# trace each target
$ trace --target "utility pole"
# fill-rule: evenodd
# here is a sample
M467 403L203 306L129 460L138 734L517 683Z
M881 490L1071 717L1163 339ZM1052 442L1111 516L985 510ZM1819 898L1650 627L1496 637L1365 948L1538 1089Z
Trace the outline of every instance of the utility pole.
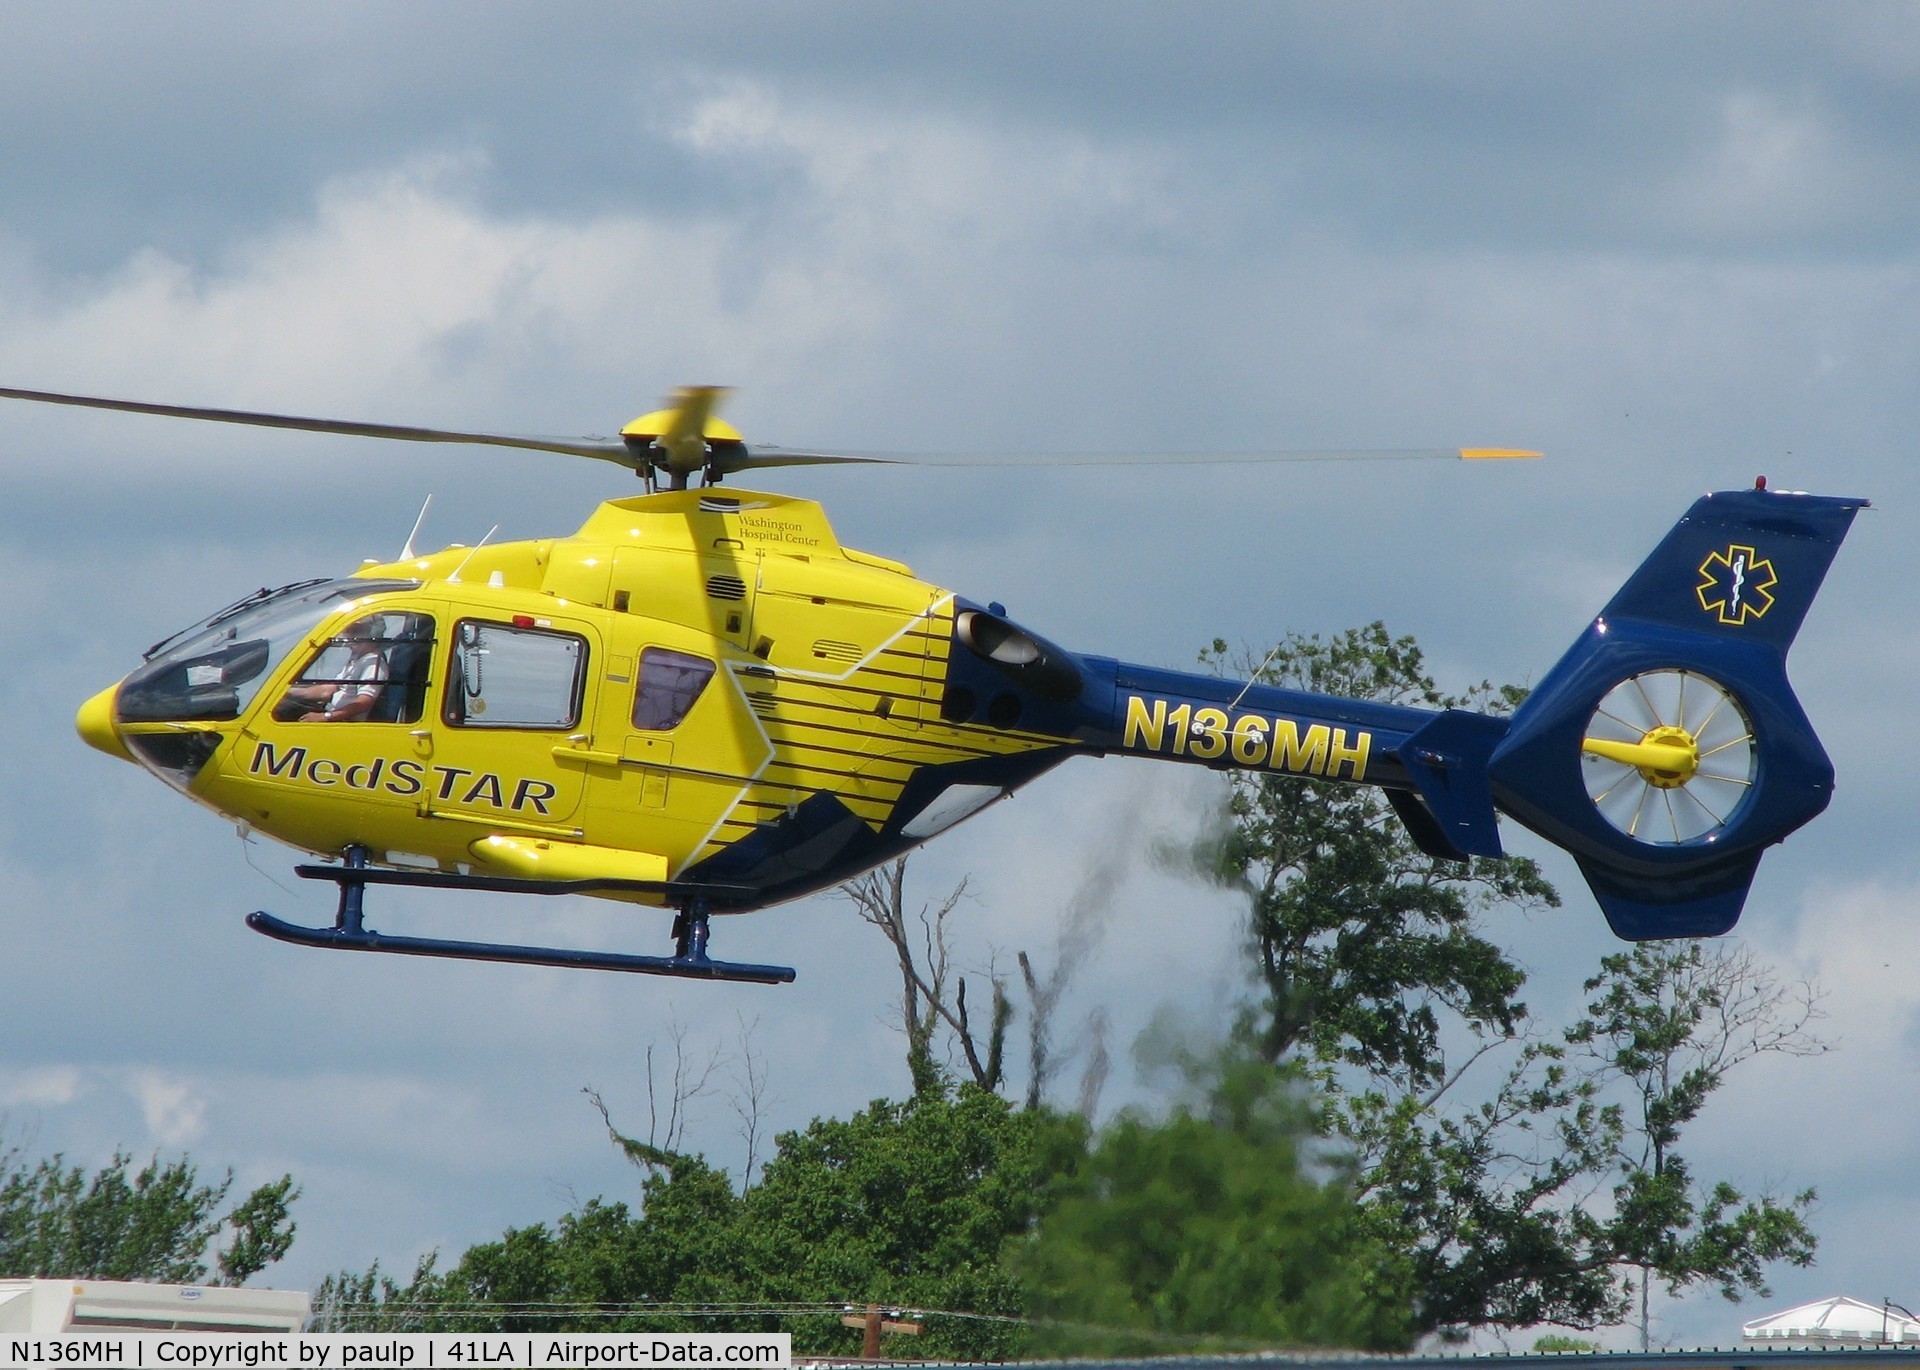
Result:
M840 1320L842 1325L863 1330L862 1360L879 1360L882 1334L919 1335L924 1331L924 1323L904 1320L904 1311L897 1309L890 1309L883 1313L880 1305L868 1303L863 1314L845 1311Z

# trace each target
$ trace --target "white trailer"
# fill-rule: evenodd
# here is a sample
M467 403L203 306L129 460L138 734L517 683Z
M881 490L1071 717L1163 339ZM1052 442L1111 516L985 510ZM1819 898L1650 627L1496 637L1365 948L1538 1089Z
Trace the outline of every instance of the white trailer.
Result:
M36 1336L84 1331L253 1333L287 1335L301 1331L311 1308L306 1292L92 1280L0 1279L0 1333Z

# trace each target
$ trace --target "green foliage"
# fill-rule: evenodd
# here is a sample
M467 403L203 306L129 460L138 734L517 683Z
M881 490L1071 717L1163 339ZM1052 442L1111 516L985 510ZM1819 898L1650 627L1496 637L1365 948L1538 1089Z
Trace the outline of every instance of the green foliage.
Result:
M219 1212L233 1184L231 1170L215 1183L202 1183L196 1166L186 1158L163 1164L157 1156L133 1173L131 1156L117 1152L109 1163L91 1174L58 1155L30 1163L15 1149L0 1153L0 1276L130 1280L194 1284L206 1280L208 1249L223 1230L232 1228L232 1241L215 1252L222 1284L238 1284L286 1254L295 1232L288 1208L299 1195L289 1175L259 1188L226 1214Z
M798 1317L734 1315L723 1324L687 1317L683 1306L696 1303L842 1305L946 1309L1017 1317L1023 1306L1018 1285L998 1259L1009 1238L1028 1231L1045 1202L1050 1180L1084 1143L1078 1121L1019 1109L985 1090L925 1088L904 1102L878 1101L848 1120L817 1120L805 1130L781 1135L760 1183L741 1197L725 1174L700 1159L618 1139L650 1166L637 1216L622 1204L589 1203L554 1224L509 1230L499 1241L475 1246L445 1273L425 1261L405 1287L373 1269L330 1277L317 1299L327 1329L504 1330L790 1330L797 1353L857 1355L861 1334L827 1312ZM1007 1322L934 1318L910 1348L916 1358L1002 1359L1017 1348L1020 1328ZM633 1309L647 1303L676 1306L651 1315Z
M1763 1268L1773 1260L1809 1265L1816 1241L1805 1220L1814 1196L1748 1198L1728 1182L1699 1183L1673 1147L1729 1068L1757 1052L1808 1049L1803 1017L1747 957L1696 945L1641 945L1607 958L1586 989L1596 997L1559 1043L1528 1042L1489 1099L1448 1112L1435 1099L1371 1089L1330 1093L1329 1117L1360 1156L1360 1199L1372 1232L1412 1260L1423 1331L1552 1323L1586 1329L1623 1322L1651 1280L1675 1294L1704 1283L1731 1299L1767 1291Z
M1060 1198L1016 1257L1040 1325L1040 1348L1055 1353L1125 1355L1236 1348L1325 1346L1352 1349L1407 1350L1411 1343L1410 1301L1403 1270L1393 1253L1368 1237L1341 1170L1314 1156L1313 1108L1297 1082L1245 1051L1228 1048L1206 1063L1197 1098L1177 1105L1161 1121L1126 1113L1102 1130L1085 1158L1064 1181Z
M220 1285L238 1286L267 1266L281 1260L289 1251L296 1229L289 1213L292 1202L300 1196L289 1174L258 1188L230 1212L224 1222L234 1230L233 1242L217 1252Z
M1734 1302L1746 1291L1766 1295L1763 1265L1780 1259L1802 1267L1811 1264L1817 1240L1805 1221L1816 1196L1810 1189L1782 1202L1766 1194L1752 1200L1728 1183L1699 1184L1677 1149L1683 1128L1694 1120L1734 1066L1760 1053L1817 1054L1827 1047L1806 1030L1817 1009L1810 985L1782 986L1746 952L1712 951L1698 943L1642 944L1603 959L1601 971L1584 984L1592 998L1585 1016L1565 1033L1569 1046L1585 1053L1598 1070L1619 1081L1629 1102L1616 1162L1621 1178L1614 1188L1616 1244L1626 1258L1675 1293L1694 1283L1709 1283Z
M1625 1308L1611 1275L1612 1253L1605 1241L1605 1221L1584 1201L1610 1160L1619 1132L1618 1111L1599 1102L1595 1083L1568 1070L1558 1047L1529 1043L1489 1098L1455 1110L1443 1110L1427 1097L1375 1089L1329 1093L1329 1123L1354 1146L1360 1163L1359 1196L1368 1229L1376 1239L1402 1253L1411 1266L1419 1331L1446 1332L1482 1325L1522 1327L1549 1321L1584 1328L1618 1320Z
M1085 1144L1082 1124L1041 1110L1016 1110L1002 1098L968 1085L950 1093L921 1091L905 1102L878 1101L847 1121L818 1120L803 1133L786 1135L759 1185L747 1197L745 1215L768 1279L762 1295L785 1299L824 1298L1019 1317L1024 1308L1019 1286L999 1260L1007 1239L1027 1231L1047 1203L1050 1182ZM1009 1330L991 1322L945 1327L939 1321L913 1343L912 1355L991 1356L1007 1354Z
M1263 989L1261 1045L1269 1060L1338 1061L1400 1076L1408 1088L1430 1088L1442 1078L1441 1011L1449 1011L1478 1032L1508 1035L1526 1012L1515 997L1525 977L1504 954L1474 929L1477 916L1491 906L1557 907L1558 895L1531 860L1516 857L1450 862L1424 855L1411 841L1379 791L1266 772L1232 772L1228 826L1197 853L1202 873L1247 892L1253 953ZM1331 638L1291 635L1262 663L1243 658L1230 664L1276 686L1405 705L1510 711L1524 692L1484 684L1459 697L1445 696L1426 672L1418 645L1376 623ZM1230 665L1226 643L1216 641L1201 661L1224 672Z
M781 1136L760 1183L743 1194L704 1161L615 1136L617 1144L649 1165L639 1212L594 1200L552 1224L518 1228L470 1249L444 1273L430 1257L404 1286L374 1268L327 1279L315 1301L323 1330L790 1330L799 1354L856 1355L861 1333L840 1323L841 1307L955 1311L972 1317L925 1316L925 1334L884 1348L917 1359L1001 1360L1037 1348L1022 1320L1036 1312L1045 1322L1039 1346L1052 1351L1292 1344L1405 1349L1410 1333L1408 1289L1395 1255L1368 1239L1342 1169L1317 1152L1311 1104L1299 1085L1242 1049L1198 1062L1191 1095L1162 1120L1128 1114L1093 1139L1080 1118L1021 1108L971 1085L929 1089ZM726 1305L724 1322L691 1316L697 1304ZM1121 1331L1087 1336L1084 1322Z
M1558 1354L1562 1353L1583 1354L1599 1353L1603 1348L1601 1342L1560 1334L1547 1334L1536 1338L1531 1350L1538 1354Z

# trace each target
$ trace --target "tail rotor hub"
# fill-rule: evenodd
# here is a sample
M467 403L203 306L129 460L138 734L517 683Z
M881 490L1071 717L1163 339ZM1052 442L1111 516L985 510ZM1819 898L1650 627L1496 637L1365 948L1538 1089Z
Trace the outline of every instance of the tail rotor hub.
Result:
M1637 742L1588 737L1583 745L1587 755L1633 767L1647 785L1660 789L1684 788L1699 770L1700 750L1698 739L1683 726L1663 725L1647 730Z
M1710 840L1732 821L1757 781L1758 755L1751 722L1735 695L1714 680L1689 670L1670 668L1644 672L1619 683L1599 702L1583 738L1584 776L1590 797L1605 822L1635 841L1668 847Z
M1655 764L1638 766L1643 779L1656 788L1667 789L1683 788L1697 773L1699 765L1698 739L1681 726L1664 726L1650 731L1642 738L1642 745L1670 753Z

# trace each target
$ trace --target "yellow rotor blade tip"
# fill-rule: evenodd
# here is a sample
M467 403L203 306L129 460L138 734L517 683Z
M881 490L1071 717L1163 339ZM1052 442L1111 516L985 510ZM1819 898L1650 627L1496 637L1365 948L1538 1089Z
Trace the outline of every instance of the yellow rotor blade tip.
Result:
M1459 453L1462 460L1495 460L1540 458L1544 454L1539 451L1519 449L1493 448L1460 448Z

